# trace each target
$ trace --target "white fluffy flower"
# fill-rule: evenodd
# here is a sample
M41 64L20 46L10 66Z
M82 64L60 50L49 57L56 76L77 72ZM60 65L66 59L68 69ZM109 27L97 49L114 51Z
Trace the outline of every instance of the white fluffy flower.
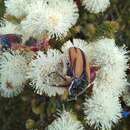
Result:
M28 74L28 78L30 78L32 80L31 85L35 90L40 95L44 93L48 95L49 96L55 96L57 94L62 94L64 93L64 89L59 87L55 87L57 86L64 80L58 75L62 70L60 63L61 59L60 61L61 54L60 52L56 50L50 50L52 49L48 50L47 54L43 54L45 53L39 51L37 55L36 59L32 60L32 62L30 64L30 70Z
M127 83L126 79L126 75L125 71L126 71L128 66L127 65L128 58L126 54L127 53L125 49L121 48L118 48L115 44L115 40L113 39L109 39L106 38L99 40L93 43L89 44L88 51L89 49L89 55L90 61L94 61L95 63L101 67L97 74L96 81L95 79L94 86L94 91L97 89L101 88L102 85L103 89L107 91L109 88L112 92L113 91L114 96L115 94L119 96L125 89L125 87Z
M92 13L96 13L103 12L108 8L106 7L110 6L110 0L83 0L83 4L87 10L91 12Z
M73 39L73 44L71 41L67 41L62 47L62 51L64 52L68 51L69 48L74 47L81 49L83 51L85 52L83 53L87 53L87 47L88 43L86 41L79 39Z
M110 129L112 125L117 123L121 116L121 106L118 100L118 98L126 89L127 82L126 78L126 74L125 71L127 70L128 66L127 64L128 60L127 52L124 48L120 48L115 45L115 40L113 39L103 38L105 39L98 40L92 43L88 44L87 49L89 57L89 59L91 62L100 66L100 68L97 73L96 79L94 80L93 91L93 95L90 99L86 99L86 103L84 104L85 110L86 120L88 120L90 125L93 126L93 125L97 128L106 129Z
M8 21L4 20L5 21L1 21L0 34L20 34L20 26L16 24L14 24Z
M23 89L24 85L26 81L27 64L26 58L18 53L12 52L12 54L8 52L6 52L2 54L0 61L0 91L2 96L7 97L17 96Z
M48 0L44 1L38 0L40 1L35 1L28 7L29 13L29 14L26 19L22 22L23 31L25 34L26 35L35 37L39 39L43 38L43 36L47 33L49 37L54 37L59 38L65 35L73 25L75 25L77 21L79 15L78 14L78 9L76 5L73 1L74 0L61 0L63 1L55 0Z
M32 0L7 0L5 1L6 11L7 13L16 17L22 17L27 15L27 6L30 2Z
M84 112L86 121L90 126L94 126L96 128L105 130L103 129L109 129L113 126L111 125L117 124L119 120L121 117L121 110L122 112L121 106L117 97L112 96L111 93L107 92L100 91L96 91L98 92L94 94L91 98L87 99L86 100L84 104Z
M64 111L64 112L59 114L60 117L58 118L53 122L52 123L52 124L48 126L47 130L84 130L83 125L78 121L74 115L69 112Z

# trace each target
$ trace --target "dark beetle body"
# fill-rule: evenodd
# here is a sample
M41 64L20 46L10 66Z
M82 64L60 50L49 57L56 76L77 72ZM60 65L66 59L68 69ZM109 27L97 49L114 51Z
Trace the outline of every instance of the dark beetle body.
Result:
M77 95L79 91L83 90L83 88L89 84L90 80L90 71L89 64L86 60L85 54L84 53L81 49L73 47L71 48L69 48L69 63L67 63L67 76L72 77L73 80L72 81L69 87L69 94L74 97Z
M89 89L88 89L90 96L92 92L92 87L94 86L89 84L92 84L96 77L96 71L101 68L98 66L90 66L89 61L88 63L87 58L85 54L80 48L72 47L70 48L69 49L69 62L67 64L67 76L72 78L70 79L72 79L69 85L69 92L70 96L74 97L78 97L76 96L80 94L78 93L82 93L82 91L83 91L90 85Z

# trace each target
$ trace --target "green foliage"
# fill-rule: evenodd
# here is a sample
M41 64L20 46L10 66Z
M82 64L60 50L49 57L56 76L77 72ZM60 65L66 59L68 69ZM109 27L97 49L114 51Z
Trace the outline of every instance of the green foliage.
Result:
M0 17L1 19L5 11L4 2L4 0L0 0Z

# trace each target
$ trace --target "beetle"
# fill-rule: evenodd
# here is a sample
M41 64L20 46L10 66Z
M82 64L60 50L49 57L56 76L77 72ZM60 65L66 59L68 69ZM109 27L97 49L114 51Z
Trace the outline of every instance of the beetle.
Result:
M70 47L68 51L69 55L69 61L67 67L67 76L72 78L71 82L69 86L69 94L73 97L77 96L79 90L82 89L83 89L83 85L88 85L90 82L90 67L88 62L87 61L86 57L84 53L80 48L72 47L71 48Z
M63 83L58 85L59 86L53 85L55 87L65 87L68 92L70 97L72 97L71 100L76 99L77 99L77 97L83 94L86 90L86 89L90 92L87 94L91 95L92 93L93 82L96 76L96 72L99 68L99 66L97 65L90 65L84 52L79 48L74 47L70 47L68 50L69 55L68 53L67 57L69 58L63 58L61 61L61 65L63 69L63 73L65 69L65 75L63 75L56 71L49 74L48 76L55 73L63 79L64 82Z
M83 51L80 48L72 47L68 49L69 57L69 61L67 63L67 72L66 79L68 82L68 87L69 85L68 91L69 89L69 94L71 97L75 97L75 98L79 96L88 89L88 90L91 96L93 84L93 82L96 77L96 71L97 71L101 68L97 65L93 65L95 64L90 65L90 63L88 61L87 57Z

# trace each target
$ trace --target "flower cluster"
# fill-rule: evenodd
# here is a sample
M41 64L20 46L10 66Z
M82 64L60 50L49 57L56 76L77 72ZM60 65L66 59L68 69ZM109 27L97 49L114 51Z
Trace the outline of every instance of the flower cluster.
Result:
M91 46L92 56L90 56L90 58L93 62L94 60L96 64L100 65L101 69L99 70L98 75L95 81L95 83L96 87L94 87L94 91L97 91L95 90L102 87L100 87L100 83L103 88L101 89L103 89L108 91L109 89L114 93L112 94L119 96L125 89L124 85L125 86L127 85L125 69L126 71L128 67L127 64L128 59L127 54L127 50L126 52L125 48L118 48L115 44L115 40L113 39L104 38L104 39L99 40L95 43L93 43L89 46ZM89 54L91 54L90 52Z
M28 73L28 78L32 80L31 85L35 90L38 94L43 95L41 94L45 93L49 96L55 96L57 94L63 94L64 92L64 88L57 87L60 83L61 85L63 81L61 77L57 74L62 73L61 66L59 66L60 64L61 53L60 52L56 50L50 50L52 49L48 50L47 54L43 54L45 53L39 51L36 57L36 59L32 60L30 64L30 69ZM61 69L61 72L60 71Z
M14 24L6 20L3 20L2 22L1 20L0 27L1 25L0 30L0 34L21 34L20 31L20 26L18 24Z
M103 12L109 7L110 3L110 1L108 0L83 0L83 4L87 10L91 12L92 13L96 13Z
M125 88L128 84L126 78L126 74L128 58L126 49L123 47L117 47L114 39L104 38L89 43L85 40L77 39L65 40L69 38L69 30L78 24L79 10L75 1L75 0L5 0L6 12L5 18L10 17L0 23L0 34L21 34L25 45L21 45L16 42L14 37L6 37L0 40L0 92L1 96L8 97L16 96L22 92L25 85L31 86L36 94L49 96L50 97L58 95L65 95L70 94L69 91L72 87L78 91L78 85L81 80L78 76L73 74L75 70L81 68L78 66L82 65L83 74L84 85L90 73L91 78L91 70L94 65L98 66L94 72L96 78L89 84L82 92L87 91L91 87L92 89L91 96L86 95L85 101L83 104L83 108L85 123L100 129L109 129L120 120L122 108L119 99L123 92L126 93L129 91ZM47 130L84 130L83 125L74 117L72 113L65 111L63 111L57 119L52 122L47 128ZM110 0L82 0L82 5L91 13L102 13L110 6ZM56 39L56 43L60 40L66 41L60 49L53 49L58 47L51 45ZM129 95L128 93L124 98L128 104L130 104ZM3 48L4 44L10 44L14 42L10 48ZM72 53L75 47L76 48L74 52L74 58L71 57L70 48L72 48ZM77 49L83 56L78 56ZM80 65L77 65L77 60ZM12 21L13 17L15 21ZM80 87L82 88L82 83Z
M46 1L40 0L6 0L5 2L6 10L6 14L12 16L14 16L20 20L20 22L18 22L19 32L20 33L23 35L23 40L25 41L29 39L31 37L33 37L39 40L43 39L44 36L48 36L50 38L61 38L66 36L70 28L76 24L79 16L77 4L72 0L61 0L63 1L55 0L44 0ZM84 0L83 3L85 6L90 12L95 13L102 12L108 7L110 3L109 0L104 0L100 1L98 0L94 0L88 1L90 0ZM13 28L9 26L9 23L5 23L8 25L6 27L8 32L11 32ZM16 32L16 30L14 31L13 29L13 32Z
M25 34L31 36L33 36L37 38L41 38L45 35L47 35L50 37L54 37L58 38L64 36L72 26L73 24L74 26L78 18L78 9L75 3L71 0L64 0L60 1L56 0L54 1L50 0L46 1L41 1L41 0L39 1L35 1L28 7L29 13L26 19L22 21L21 25L22 25L23 30L27 31L25 33Z
M111 128L112 124L114 124L118 122L118 121L121 117L121 107L118 99L121 95L126 89L127 82L126 79L126 75L125 70L126 70L128 66L127 65L128 58L126 54L128 52L123 48L118 48L115 44L115 43L114 39L112 39L104 38L93 43L89 44L88 48L90 61L94 62L94 64L96 64L100 65L100 69L97 74L93 87L93 95L89 100L87 97L85 105L84 106L85 111L84 112L86 116L86 119L89 120L89 123L92 127L94 124L96 128L107 129ZM92 51L92 53L89 52Z
M117 124L121 117L121 111L122 113L121 104L119 102L118 97L114 97L111 93L103 91L101 92L102 91L98 91L91 97L93 98L87 99L86 98L86 102L84 104L84 113L86 117L86 122L91 126L95 125L95 130L96 128L100 129L99 128L104 130L105 129L112 129L110 128L114 125L112 124Z
M16 52L8 53L10 52L6 52L2 54L0 61L0 92L2 96L6 97L10 97L17 96L23 89L26 82L26 75L28 67L27 65L27 61L25 57L21 55L18 52L14 53Z
M48 126L48 130L84 130L83 126L76 118L72 113L65 111L63 113L59 113L60 117L58 118L53 122L52 123L52 124Z
M31 3L32 0L6 0L5 3L6 9L6 13L13 16L20 18L21 17L25 17L27 14L28 13L27 9L27 5L30 3Z

